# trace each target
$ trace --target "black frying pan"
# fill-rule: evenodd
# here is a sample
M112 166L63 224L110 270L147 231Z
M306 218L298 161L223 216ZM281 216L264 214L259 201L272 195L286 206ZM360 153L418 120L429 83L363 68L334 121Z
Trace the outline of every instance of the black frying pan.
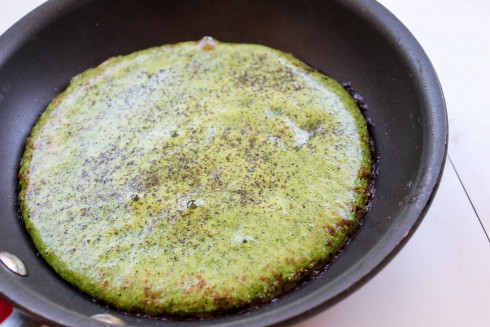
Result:
M419 224L433 197L442 173L447 144L447 119L442 91L430 62L417 42L395 17L373 0L344 1L296 0L292 1L228 0L193 1L89 0L53 0L41 6L0 37L0 250L14 254L24 261L30 272L29 276L22 277L0 267L0 295L26 315L53 325L96 326L102 324L89 316L108 312L131 324L155 326L200 326L212 324L225 326L266 325L297 321L316 313L335 303L359 287L383 267L400 249ZM222 41L260 43L291 53L340 81L349 82L364 96L369 107L367 114L372 122L372 136L375 141L375 154L379 157L376 193L370 210L360 231L339 257L322 275L276 301L249 312L234 314L208 321L190 321L182 322L155 320L120 313L97 304L63 281L38 257L19 217L16 199L17 172L26 137L39 115L54 96L66 87L71 77L115 55L125 54L156 45L198 39L208 34Z

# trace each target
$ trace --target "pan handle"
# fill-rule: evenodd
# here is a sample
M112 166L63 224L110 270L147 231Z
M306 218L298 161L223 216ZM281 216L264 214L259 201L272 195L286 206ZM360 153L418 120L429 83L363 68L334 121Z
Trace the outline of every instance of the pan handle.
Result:
M33 320L29 317L23 314L19 311L14 309L12 313L1 323L0 322L0 327L48 327L47 325L37 322Z

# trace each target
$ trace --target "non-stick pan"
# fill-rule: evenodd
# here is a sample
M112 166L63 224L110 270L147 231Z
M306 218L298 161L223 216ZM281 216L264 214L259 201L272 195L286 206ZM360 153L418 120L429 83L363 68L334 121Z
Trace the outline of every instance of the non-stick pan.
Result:
M29 271L27 278L17 275L0 265L0 295L26 316L50 325L95 326L103 324L90 316L107 312L131 325L166 326L254 326L291 323L312 315L337 302L358 288L382 268L400 249L414 231L428 208L435 193L444 165L447 143L447 120L443 95L433 68L420 46L404 26L382 6L372 0L301 0L287 1L235 0L181 1L149 0L52 0L37 8L0 37L0 251L12 253L25 263ZM368 107L366 114L372 123L371 129L378 172L372 204L362 227L338 258L319 276L273 302L247 312L230 314L213 320L191 321L157 320L119 312L96 303L59 278L38 255L18 213L17 196L17 173L25 140L40 114L53 97L65 88L71 77L111 57L158 45L188 40L197 40L207 35L228 42L258 43L289 52L340 81L349 83L364 97Z

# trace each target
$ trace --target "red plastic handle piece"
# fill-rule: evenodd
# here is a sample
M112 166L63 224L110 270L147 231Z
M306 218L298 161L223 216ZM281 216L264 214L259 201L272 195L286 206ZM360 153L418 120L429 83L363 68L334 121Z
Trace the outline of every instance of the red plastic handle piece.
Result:
M13 308L2 299L0 297L0 323L4 321L12 312Z

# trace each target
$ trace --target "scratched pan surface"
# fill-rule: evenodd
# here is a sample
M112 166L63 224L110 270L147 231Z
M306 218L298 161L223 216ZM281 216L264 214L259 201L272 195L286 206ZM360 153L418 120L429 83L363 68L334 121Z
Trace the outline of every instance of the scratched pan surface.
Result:
M443 169L447 139L447 121L443 95L430 62L418 44L401 23L375 1L366 0L350 1L303 1L217 0L203 1L81 0L53 0L43 5L24 18L0 38L0 250L15 254L25 262L30 272L29 277L20 277L0 267L0 295L29 317L54 325L85 326L101 325L91 315L107 312L119 317L131 325L166 326L202 326L211 324L227 326L264 325L292 323L323 310L350 294L380 270L399 250L420 223L435 193ZM162 44L199 39L208 34L222 41L258 43L289 52L340 81L349 81L365 98L369 106L367 114L373 123L372 134L375 141L375 153L379 158L375 198L362 228L336 261L322 275L272 303L246 313L236 313L209 321L188 321L182 322L155 320L123 314L99 305L64 282L38 257L18 215L16 197L17 171L25 140L39 115L54 96L66 87L71 77L111 57Z

